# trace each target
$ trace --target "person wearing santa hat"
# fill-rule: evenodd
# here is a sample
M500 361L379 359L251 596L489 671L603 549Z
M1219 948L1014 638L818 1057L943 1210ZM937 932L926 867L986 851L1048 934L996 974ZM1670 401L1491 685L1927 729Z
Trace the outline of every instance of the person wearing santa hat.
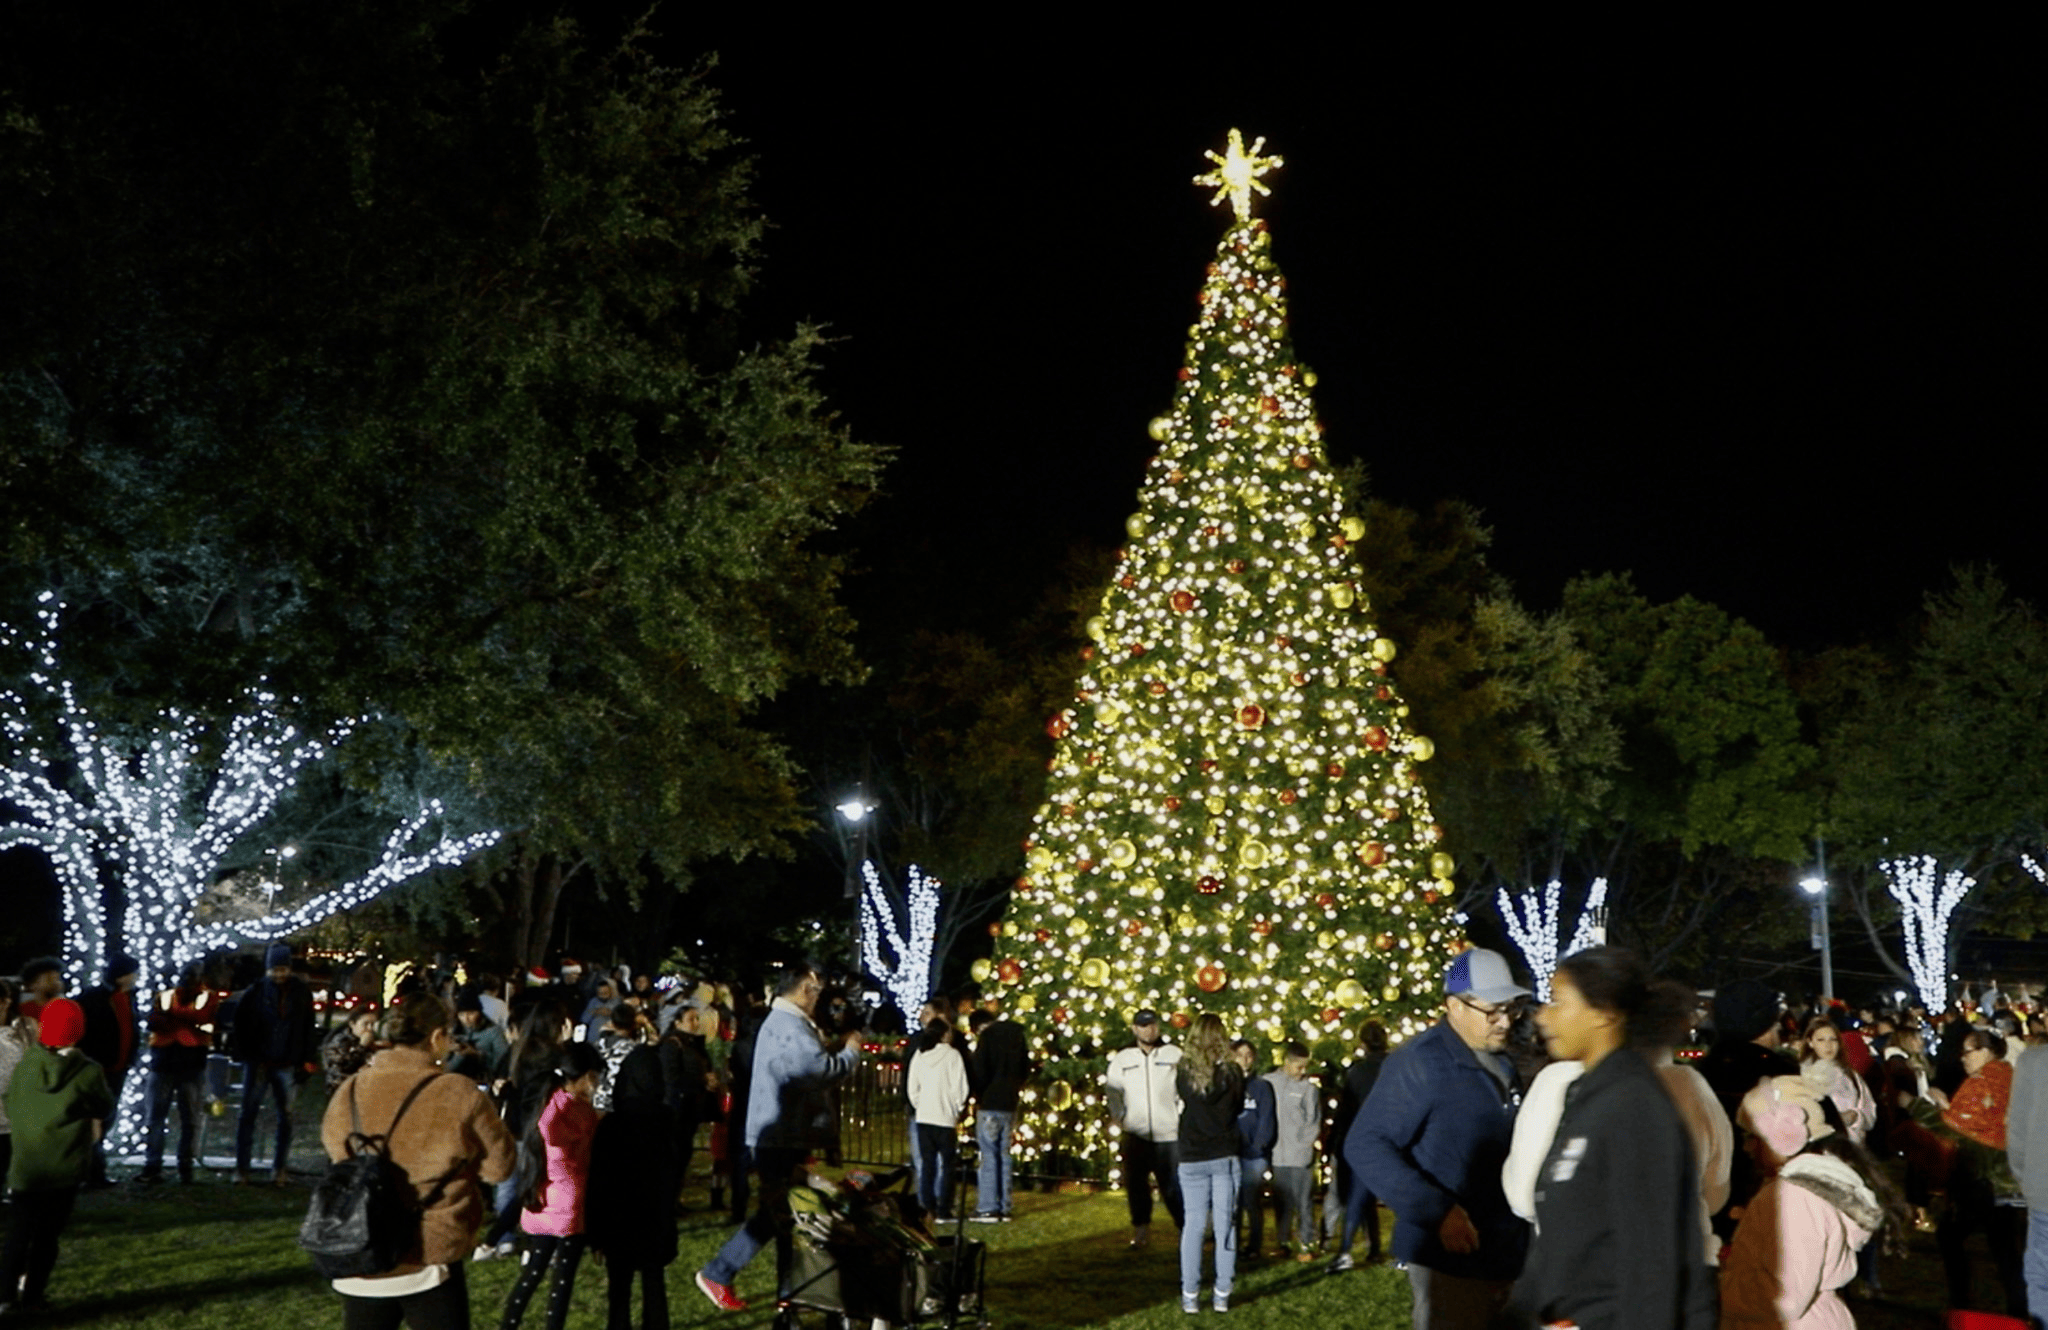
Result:
M91 1165L92 1149L114 1109L114 1099L99 1065L76 1048L85 1028L85 1012L71 999L55 998L44 1004L38 1044L26 1050L8 1088L5 1103L15 1142L7 1176L14 1198L12 1217L4 1247L0 1247L0 1314L43 1306L60 1239Z

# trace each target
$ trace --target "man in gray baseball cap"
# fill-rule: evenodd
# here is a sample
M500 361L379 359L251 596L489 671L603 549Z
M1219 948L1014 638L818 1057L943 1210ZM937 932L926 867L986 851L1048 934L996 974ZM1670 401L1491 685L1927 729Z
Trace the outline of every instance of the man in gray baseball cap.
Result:
M1498 952L1471 948L1455 958L1445 973L1444 1019L1391 1054L1344 1144L1346 1159L1360 1181L1396 1213L1391 1253L1409 1267L1415 1330L1487 1330L1499 1324L1528 1247L1528 1225L1511 1211L1501 1187L1501 1168L1510 1147L1520 1092L1512 1064L1503 1055L1515 1000L1529 996Z

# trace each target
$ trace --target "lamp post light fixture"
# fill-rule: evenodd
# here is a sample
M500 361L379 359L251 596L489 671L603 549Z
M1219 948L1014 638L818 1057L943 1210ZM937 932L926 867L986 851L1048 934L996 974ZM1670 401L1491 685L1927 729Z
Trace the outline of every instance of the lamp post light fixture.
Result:
M1827 900L1827 884L1824 877L1812 876L1801 880L1800 887L1812 900L1810 946L1822 952L1822 995L1824 1000L1831 1003L1834 997L1832 969L1831 940Z

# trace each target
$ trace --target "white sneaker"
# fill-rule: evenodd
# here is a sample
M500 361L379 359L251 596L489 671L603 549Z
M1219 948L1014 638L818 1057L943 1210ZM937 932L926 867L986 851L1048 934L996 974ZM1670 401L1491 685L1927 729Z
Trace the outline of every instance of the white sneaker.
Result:
M498 1254L498 1250L494 1245L487 1243L481 1243L474 1250L470 1259L473 1263L494 1260Z
M1213 1292L1212 1306L1215 1313L1227 1313L1229 1309L1229 1291L1220 1290Z
M1183 1294L1181 1300L1181 1307L1184 1313L1194 1315L1199 1313L1199 1300L1197 1294Z

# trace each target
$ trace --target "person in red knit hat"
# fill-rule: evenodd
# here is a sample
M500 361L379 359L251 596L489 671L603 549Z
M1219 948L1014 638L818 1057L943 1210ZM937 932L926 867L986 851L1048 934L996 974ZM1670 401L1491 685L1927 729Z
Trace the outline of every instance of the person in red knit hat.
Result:
M42 1007L39 1043L25 1052L6 1093L6 1108L15 1141L7 1178L14 1195L13 1214L4 1248L0 1248L0 1315L9 1311L19 1289L19 1307L31 1309L43 1306L60 1239L91 1164L91 1152L114 1108L114 1100L99 1066L75 1047L85 1030L85 1014L75 1001L55 997Z

